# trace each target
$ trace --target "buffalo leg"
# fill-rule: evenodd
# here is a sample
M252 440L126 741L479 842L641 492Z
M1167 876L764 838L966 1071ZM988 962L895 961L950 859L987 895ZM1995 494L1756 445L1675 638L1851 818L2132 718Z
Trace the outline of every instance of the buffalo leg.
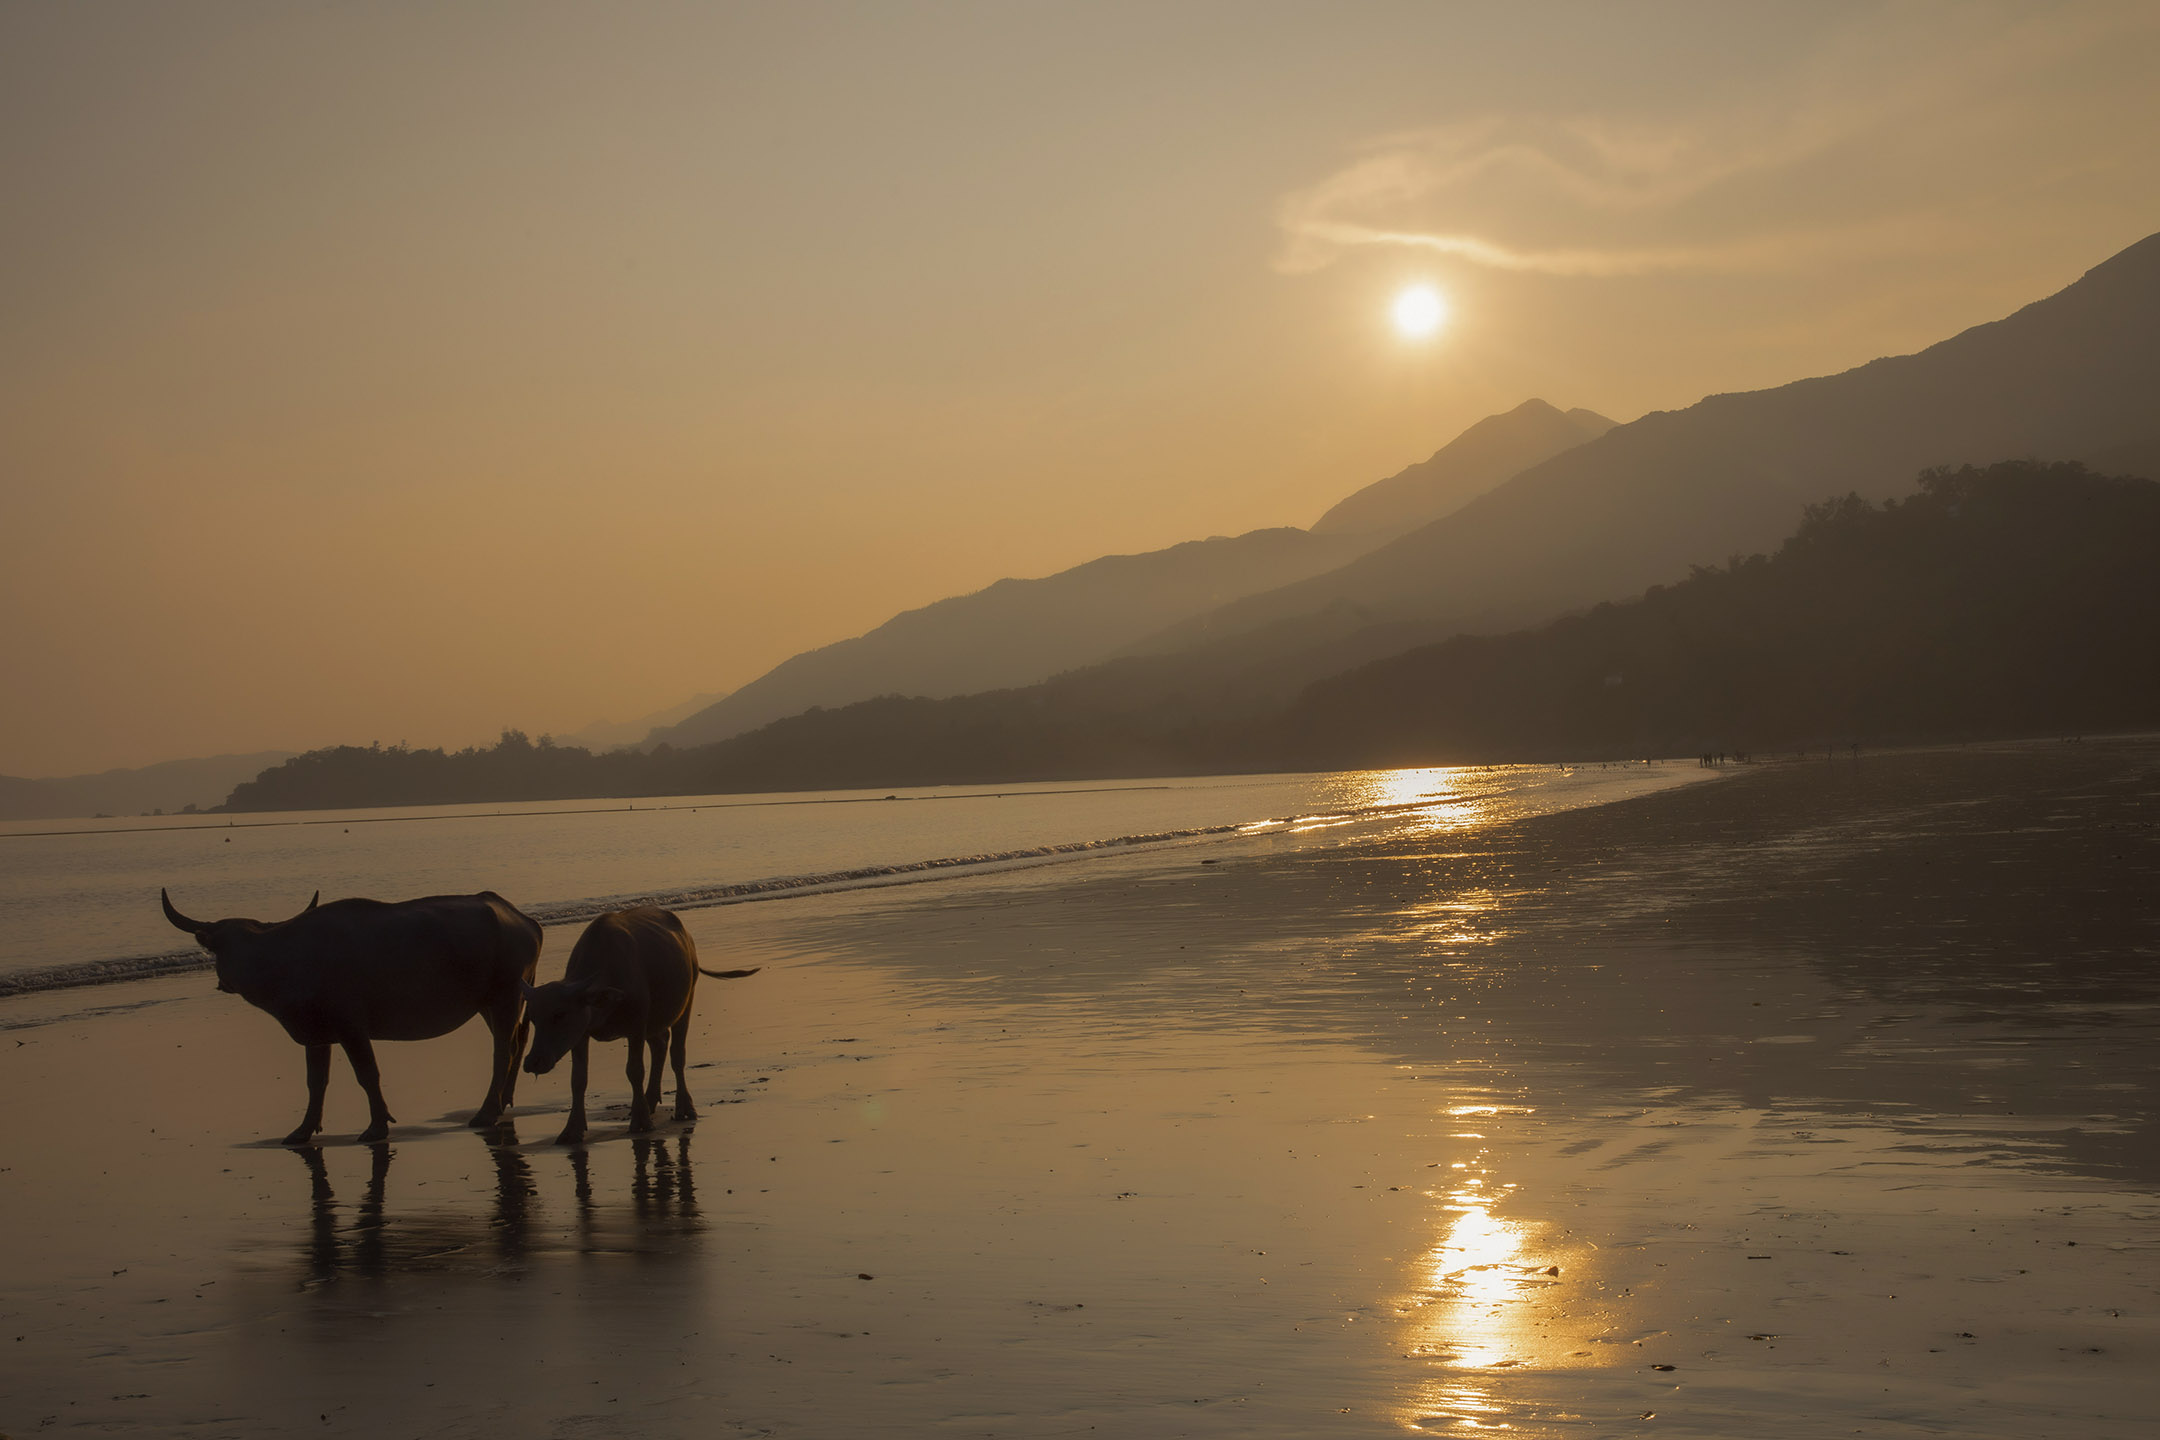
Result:
M356 1077L367 1095L370 1109L370 1123L358 1138L363 1143L381 1142L387 1138L389 1125L394 1122L381 1091L379 1071L370 1041L363 1036L345 1040L341 1043Z
M646 1133L653 1129L652 1111L646 1096L645 1052L646 1040L641 1028L632 1028L628 1037L628 1058L626 1071L631 1093L632 1115L630 1129L632 1133Z
M532 1027L529 1021L523 1018L522 1014L515 1027L506 1073L506 1081L503 1102L505 1110L509 1109L513 1102L522 1060L529 1044Z
M321 1127L325 1096L331 1064L331 1047L327 1044L305 1046L306 1080L309 1098L305 1115L298 1127L285 1137L282 1143L289 1145L304 1145Z
M521 1012L515 1004L506 1015L501 1004L483 1012L492 1038L492 1068L489 1088L482 1104L468 1122L471 1127L482 1128L496 1124L509 1104L509 1098L514 1089L518 1056L515 1035Z
M672 1028L671 1035L672 1064L676 1089L675 1119L685 1121L695 1119L697 1114L688 1091L685 1077L686 1041L689 1018L686 1013Z
M585 1098L588 1076L589 1039L580 1035L571 1052L571 1108L564 1128L557 1138L557 1144L577 1144L582 1142L586 1130Z
M650 1070L646 1095L647 1114L657 1120L658 1108L663 1091L667 1054L667 1031L661 1031L651 1038Z

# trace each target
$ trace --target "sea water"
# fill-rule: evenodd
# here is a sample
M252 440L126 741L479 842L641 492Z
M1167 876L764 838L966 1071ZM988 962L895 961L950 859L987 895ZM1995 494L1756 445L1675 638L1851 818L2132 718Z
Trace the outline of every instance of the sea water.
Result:
M1080 861L1107 853L1272 832L1331 839L1429 833L1615 800L1702 777L1695 764L1447 768L753 795L695 796L0 824L0 995L156 974L203 962L161 913L160 888L192 918L286 919L314 894L394 899L491 889L543 922L573 921L633 902L689 908L965 874L989 868Z

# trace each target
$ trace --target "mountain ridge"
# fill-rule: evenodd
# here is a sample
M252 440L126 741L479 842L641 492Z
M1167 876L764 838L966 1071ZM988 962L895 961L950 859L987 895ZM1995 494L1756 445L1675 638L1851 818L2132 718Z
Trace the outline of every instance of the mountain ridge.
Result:
M0 820L20 821L148 814L157 810L178 814L191 805L205 810L222 803L235 786L293 757L295 751L272 751L179 759L149 765L66 777L34 778L0 776Z
M1183 543L1152 551L1099 557L1046 577L1000 580L982 589L902 612L866 633L797 654L751 682L674 724L650 730L642 744L683 748L727 738L814 706L830 708L892 692L936 698L1020 686L1106 660L1166 626L1243 596L1327 571L1391 538L1395 527L1448 511L1527 466L1566 449L1611 422L1586 410L1564 411L1535 399L1470 426L1427 459L1351 494L1321 519L1349 513L1330 528L1277 527Z
M1512 409L1476 422L1427 459L1361 489L1334 505L1310 527L1314 534L1347 533L1390 538L1445 517L1532 464L1597 437L1618 423L1583 407L1564 411L1535 397Z
M1002 579L979 590L902 612L864 634L803 652L671 727L651 731L644 744L685 748L725 738L814 707L828 708L898 691L941 697L1026 684L1099 659L1152 628L1149 619L1168 607L1189 614L1237 594L1235 577L1257 573L1288 579L1319 572L1350 557L1359 542L1353 537L1315 537L1291 526L1187 542L1150 553L1104 556L1040 579Z
M1990 463L2010 457L2082 462L2107 470L2151 473L2160 467L2160 234L2104 260L2063 290L1918 351L1763 390L1710 395L1683 410L1653 412L1540 463L1441 518L1322 575L1241 599L1153 635L1127 654L1187 651L1257 627L1339 610L1362 621L1414 621L1478 634L1528 624L1643 588L1696 565L1774 547L1810 499L1831 488L1854 490L1876 500L1910 492L1915 474L1930 466Z

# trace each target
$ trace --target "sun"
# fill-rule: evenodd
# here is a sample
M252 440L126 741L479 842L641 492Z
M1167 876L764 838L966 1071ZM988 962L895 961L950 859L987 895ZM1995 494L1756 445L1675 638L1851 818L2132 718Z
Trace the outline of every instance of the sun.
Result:
M1435 333L1445 322L1448 316L1447 301L1432 285L1422 283L1408 286L1396 295L1391 308L1391 318L1398 333L1406 339L1424 339Z

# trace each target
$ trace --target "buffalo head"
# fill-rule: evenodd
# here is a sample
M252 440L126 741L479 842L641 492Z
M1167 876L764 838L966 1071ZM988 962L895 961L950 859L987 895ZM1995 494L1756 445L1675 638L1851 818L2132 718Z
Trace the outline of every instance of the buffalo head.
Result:
M265 923L246 918L230 918L209 922L195 920L181 912L172 903L166 890L161 888L161 903L165 916L173 926L192 935L202 948L218 960L219 990L233 990L224 962L234 949L245 946L248 939L270 933L291 921ZM316 909L321 898L318 890L308 904L293 920Z
M564 1054L589 1036L623 998L623 991L591 980L562 980L535 987L528 984L521 986L526 1002L526 1015L532 1026L531 1045L523 1067L529 1074L547 1074Z

